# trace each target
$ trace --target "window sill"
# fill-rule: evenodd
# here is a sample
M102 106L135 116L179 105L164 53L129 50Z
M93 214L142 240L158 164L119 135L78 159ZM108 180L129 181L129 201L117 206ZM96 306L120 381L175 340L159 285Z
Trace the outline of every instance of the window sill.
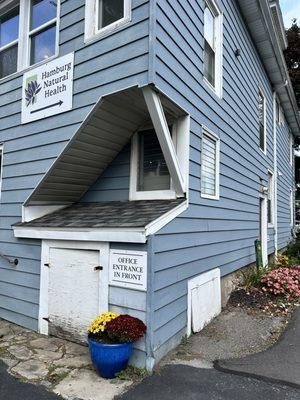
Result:
M130 200L134 201L135 200L159 200L176 199L176 195L174 191L170 190L160 191L156 191L154 190L152 191L138 192L130 193Z
M129 17L121 20L116 23L110 25L98 31L91 35L87 36L85 36L84 42L85 44L89 44L95 42L112 34L121 30L131 23L131 17Z
M267 151L262 149L260 146L259 149L265 156L267 155Z
M217 88L216 88L209 82L205 76L203 76L203 81L205 84L210 90L211 91L220 99L224 98L223 97L222 94L222 90L217 90Z
M213 200L220 200L220 196L219 195L215 196L214 196L203 194L200 195L202 199L203 198Z
M11 80L16 79L22 76L26 72L41 66L46 64L50 62L59 57L59 53L56 54L50 57L46 60L40 62L25 68L12 74L11 74L0 79L0 85L4 83L8 82Z

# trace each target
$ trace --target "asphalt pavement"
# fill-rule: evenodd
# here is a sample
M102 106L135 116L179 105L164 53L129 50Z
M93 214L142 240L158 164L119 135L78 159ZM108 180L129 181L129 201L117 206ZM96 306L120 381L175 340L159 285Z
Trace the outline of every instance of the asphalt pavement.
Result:
M10 375L7 371L7 367L4 363L0 361L0 400L63 400L54 394L48 392L41 386L39 386L22 382Z

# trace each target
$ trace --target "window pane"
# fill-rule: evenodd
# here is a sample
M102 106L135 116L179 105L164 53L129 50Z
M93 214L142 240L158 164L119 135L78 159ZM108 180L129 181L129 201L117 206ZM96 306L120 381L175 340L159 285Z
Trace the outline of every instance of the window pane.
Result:
M31 30L32 30L57 17L57 0L33 0L31 3Z
M17 8L10 13L0 18L0 47L2 47L12 42L17 39L18 39L19 25L19 9Z
M151 129L151 130L143 132L139 134L139 173L137 190L140 191L165 190L170 190L170 175L158 140L155 131Z
M213 87L215 86L215 54L208 43L207 43L205 39L204 58L204 76Z
M32 65L47 59L55 54L56 40L56 25L50 28L39 33L35 35L31 39L31 65Z
M124 0L99 0L99 29L103 28L124 17Z
M214 50L215 47L215 41L214 37L215 27L215 17L207 6L205 7L204 16L204 36L206 40Z
M201 190L202 194L214 196L216 195L216 152L217 146L216 141L205 135L203 135L202 144L201 167Z
M16 72L17 70L17 61L18 49L18 45L15 45L1 52L0 53L0 78L2 78Z

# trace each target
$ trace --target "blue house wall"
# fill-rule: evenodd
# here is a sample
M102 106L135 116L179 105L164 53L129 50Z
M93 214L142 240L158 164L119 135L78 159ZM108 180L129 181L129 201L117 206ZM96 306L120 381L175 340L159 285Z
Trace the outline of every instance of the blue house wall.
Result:
M273 89L235 1L218 1L224 16L223 71L223 99L218 98L203 81L203 25L204 1L169 0L157 0L156 18L152 28L156 35L152 53L154 57L152 75L155 86L186 110L191 116L190 146L189 209L152 237L151 267L154 273L151 310L152 346L155 356L159 358L186 334L187 316L187 280L213 268L220 268L222 277L255 261L254 241L259 237L259 195L262 178L267 186L269 171L274 172ZM290 189L294 187L293 168L289 163L290 150L288 125L284 123L276 126L278 146L278 169L281 175L278 180L278 249L284 248L292 239L290 221ZM129 198L130 151L129 144L84 197L82 201L125 200ZM200 191L201 141L203 124L220 137L220 200L202 199ZM258 99L259 88L263 91L266 98L266 119L267 149L266 156L259 148ZM275 252L275 228L268 225L268 255ZM241 57L235 57L236 48L241 48Z
M149 52L149 0L132 0L132 19L131 24L100 40L84 44L84 0L62 0L59 41L59 56L75 51L74 89L73 108L70 112L21 126L21 108L22 72L1 81L0 86L0 142L4 144L3 177L0 211L0 252L19 260L18 266L13 267L0 257L0 317L36 330L38 321L41 246L40 241L20 240L15 238L11 229L11 225L21 220L22 212L22 205L82 123L99 98L104 94L137 84L144 85L148 80Z
M0 317L37 330L39 302L40 241L15 239L10 225L21 220L22 205L82 123L89 112L101 96L136 84L140 86L152 83L191 115L188 210L151 237L146 245L136 245L134 249L147 250L150 274L147 294L111 287L109 303L114 311L125 310L146 320L148 325L148 342L139 344L141 352L151 351L158 359L185 334L187 322L187 280L204 272L218 267L224 276L255 261L254 242L259 232L259 194L262 179L268 182L268 170L274 171L273 89L235 0L219 0L218 4L224 15L223 74L223 99L218 98L203 81L203 22L204 0L133 0L132 23L111 35L89 44L84 44L84 0L61 1L60 56L75 50L74 108L70 112L26 125L20 125L22 73L0 82L0 142L4 142L4 163L2 193L0 207L0 251L20 261L18 267L12 267L0 258ZM278 169L281 175L278 180L278 249L283 248L291 240L290 211L290 190L293 186L293 169L289 161L289 131L286 123L277 127L278 155ZM130 147L129 142L81 200L86 202L124 200L129 199ZM220 137L220 200L202 199L200 189L201 143L203 125L210 129ZM263 89L266 99L267 155L259 149L258 89ZM268 254L274 253L274 228L268 227ZM241 48L241 57L234 56L236 48ZM113 244L113 248L124 248L124 244Z

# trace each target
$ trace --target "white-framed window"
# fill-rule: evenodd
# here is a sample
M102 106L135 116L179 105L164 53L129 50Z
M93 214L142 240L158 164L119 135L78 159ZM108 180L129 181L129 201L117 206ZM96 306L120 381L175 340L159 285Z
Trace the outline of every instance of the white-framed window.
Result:
M0 143L0 202L1 200L1 192L2 184L3 168L3 144Z
M269 226L273 226L274 224L274 202L275 198L274 183L274 174L269 169L268 174L268 224Z
M292 228L294 225L294 214L295 210L294 209L294 191L292 188L290 191L290 224Z
M85 13L85 42L111 33L131 21L131 0L86 0Z
M289 161L291 166L293 166L294 156L294 142L293 135L290 131L289 133Z
M218 200L219 198L219 185L220 143L219 137L212 132L206 128L203 128L202 138L201 153L201 197Z
M265 154L266 152L266 100L263 92L260 88L258 95L258 101L259 121L259 147Z
M176 198L176 194L173 188L171 177L160 145L155 131L153 127L149 127L148 129L143 129L136 133L132 138L131 159L130 190L130 199L133 200L160 199L165 199ZM175 122L170 128L172 136L173 143L176 149L177 130L177 126Z
M210 88L214 90L219 97L222 97L222 63L223 31L223 16L214 0L205 0L204 19L204 51L203 55L204 59L204 81Z
M0 79L27 68L31 66L45 62L58 55L58 33L60 0L11 0L13 1L6 0L0 6Z

